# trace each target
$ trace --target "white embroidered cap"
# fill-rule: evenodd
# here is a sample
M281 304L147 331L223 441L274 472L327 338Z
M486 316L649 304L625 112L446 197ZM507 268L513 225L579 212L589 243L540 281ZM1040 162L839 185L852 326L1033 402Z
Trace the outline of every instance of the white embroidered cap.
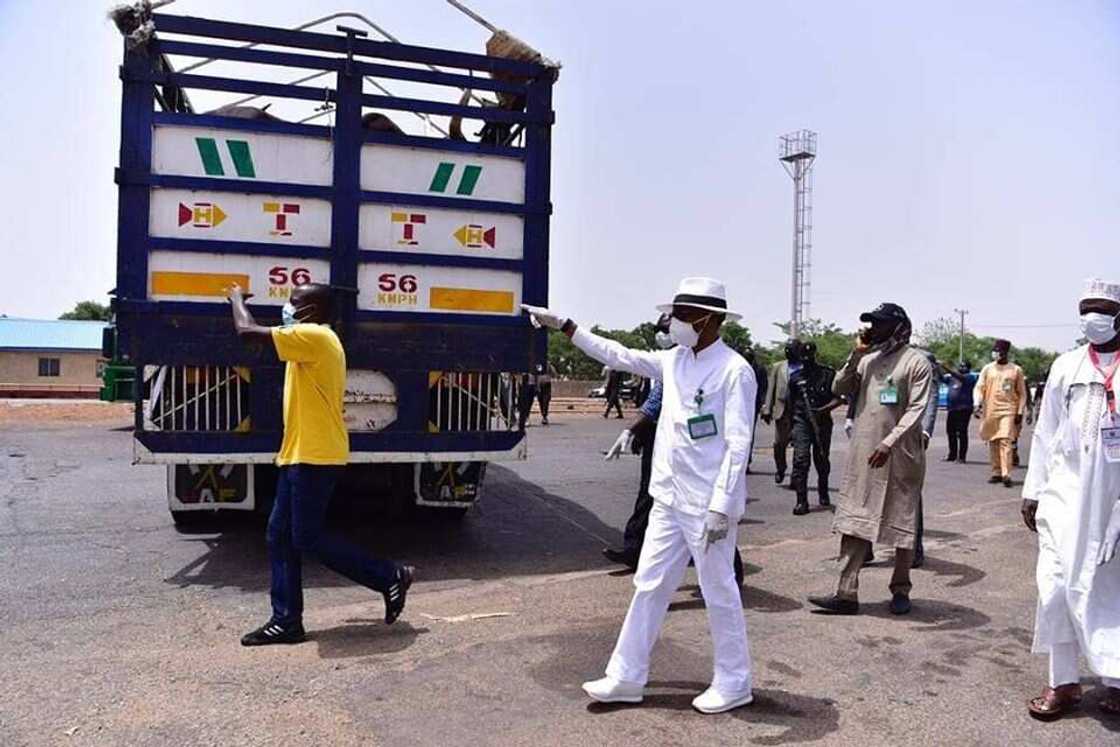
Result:
M1107 300L1120 303L1120 284L1110 283L1104 281L1098 278L1091 278L1086 281L1085 289L1080 298L1079 301L1094 300Z

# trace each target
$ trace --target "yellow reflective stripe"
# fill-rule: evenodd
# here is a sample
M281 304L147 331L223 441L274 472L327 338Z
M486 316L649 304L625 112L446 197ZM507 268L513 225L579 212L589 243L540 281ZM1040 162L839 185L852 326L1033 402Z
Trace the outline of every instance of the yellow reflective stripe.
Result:
M514 309L514 293L509 291L495 291L453 288L433 287L430 291L429 307L434 310L476 311L487 312L512 313Z
M249 276L244 274L156 271L152 273L151 281L152 295L208 296L223 297L234 284L239 285L246 292L250 291Z

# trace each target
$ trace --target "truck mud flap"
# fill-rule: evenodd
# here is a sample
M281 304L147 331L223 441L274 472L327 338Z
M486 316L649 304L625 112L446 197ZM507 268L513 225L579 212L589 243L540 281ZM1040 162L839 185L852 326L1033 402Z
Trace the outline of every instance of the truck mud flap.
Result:
M416 505L428 507L466 508L477 504L481 496L481 488L486 472L486 462L435 462L415 465L415 483Z
M170 511L199 511L232 510L252 511L256 504L254 471L249 464L189 464L189 465L168 465L168 498Z

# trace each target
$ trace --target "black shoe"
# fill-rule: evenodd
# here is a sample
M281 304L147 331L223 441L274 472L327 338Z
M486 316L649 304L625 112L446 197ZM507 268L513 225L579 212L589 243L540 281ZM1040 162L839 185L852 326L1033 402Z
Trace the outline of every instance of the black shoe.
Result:
M866 566L874 562L875 562L875 557L873 551L869 550L866 555L863 561L862 565Z
M895 615L903 615L908 614L911 610L911 603L908 595L899 592L893 594L889 607L890 612Z
M807 499L799 499L796 504L792 512L796 516L808 514L810 510L808 504Z
M987 482L990 484L997 484L1003 481L1004 478L998 475L992 475Z
M621 550L607 547L602 550L602 555L612 562L623 565L635 570L638 563L638 555L625 550Z
M921 568L924 564L924 552L920 553L915 553L912 559L911 568L914 569Z
M835 595L829 596L813 596L808 598L809 602L830 614L841 615L856 615L859 611L859 601L842 599Z
M542 425L545 426L549 426L549 421L547 417L543 417L545 418L542 418Z
M831 506L830 496L827 489L819 492L818 497L819 506L823 507L827 507Z
M966 457L962 456L957 459L958 464L966 464L967 462Z
M954 462L958 461L958 457L954 455L949 455L941 460L941 461L946 462Z
M409 565L400 565L397 570L396 578L387 591L383 592L386 607L385 620L387 625L393 624L399 617L405 608L407 592L413 582L416 567Z
M1002 478L1004 479L1002 481L1005 488L1012 488L1013 484L1012 480L1010 476Z
M780 484L783 482L785 475L784 471L779 471L774 475L774 480L776 484Z
M306 638L305 631L301 624L283 626L270 622L244 635L241 639L241 645L248 647L276 644L295 644L303 642Z

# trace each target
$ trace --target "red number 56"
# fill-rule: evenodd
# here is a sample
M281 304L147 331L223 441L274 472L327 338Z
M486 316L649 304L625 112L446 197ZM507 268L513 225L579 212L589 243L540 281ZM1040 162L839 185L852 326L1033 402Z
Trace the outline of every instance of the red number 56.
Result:
M378 279L378 287L383 292L392 292L398 290L404 293L414 293L418 288L418 281L415 275L408 274L402 275L398 279L395 273L382 273Z
M273 285L287 285L290 279L292 285L298 286L307 284L311 282L311 276L310 272L307 268L299 267L293 268L289 274L288 268L284 266L274 266L269 271L269 282Z

